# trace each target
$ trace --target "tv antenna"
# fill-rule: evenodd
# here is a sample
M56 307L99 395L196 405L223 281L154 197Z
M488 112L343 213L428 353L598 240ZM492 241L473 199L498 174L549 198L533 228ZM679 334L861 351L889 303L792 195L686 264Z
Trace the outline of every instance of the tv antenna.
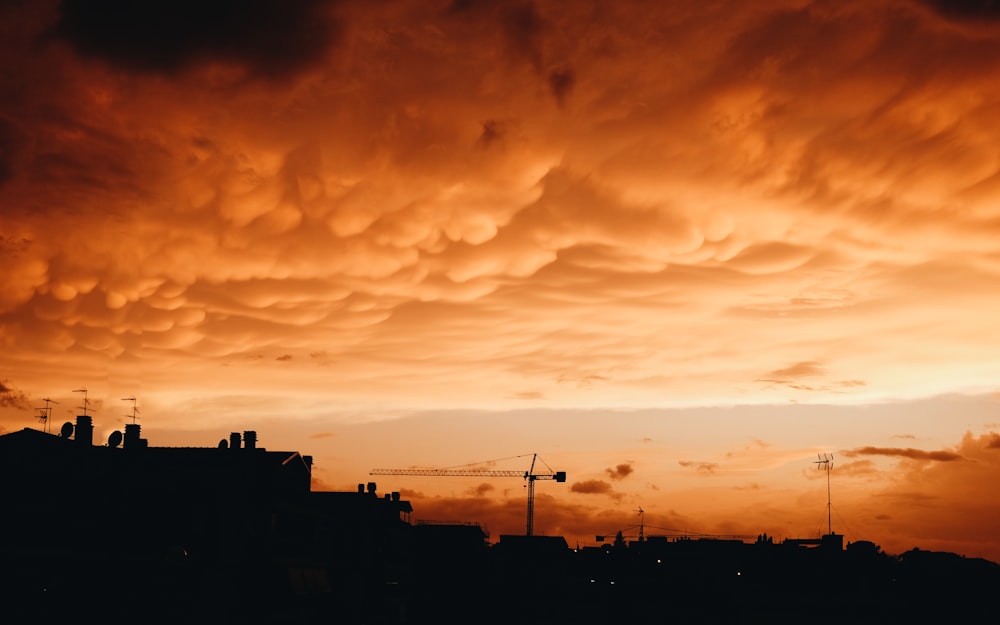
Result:
M137 413L139 412L136 406L136 397L132 396L130 397L120 398L124 401L129 401L133 402L131 415L126 415L126 418L131 418L134 425L137 418L138 419Z
M59 404L49 398L44 398L45 406L36 409L40 412L37 416L38 420L44 425L42 431L48 433L49 431L49 425L52 408L50 404Z
M642 542L645 540L644 535L644 520L645 512L640 506L636 511L640 518L640 522L638 536L638 542Z
M818 460L813 462L815 463L819 469L826 471L827 475L828 497L828 534L832 534L832 518L831 511L832 507L831 500L830 479L830 475L833 465L833 454L825 454L818 454Z
M82 416L87 416L88 407L90 403L87 397L87 392L88 392L86 388L82 388L80 389L76 389L72 392L82 392L84 395L83 404L82 408L83 412Z

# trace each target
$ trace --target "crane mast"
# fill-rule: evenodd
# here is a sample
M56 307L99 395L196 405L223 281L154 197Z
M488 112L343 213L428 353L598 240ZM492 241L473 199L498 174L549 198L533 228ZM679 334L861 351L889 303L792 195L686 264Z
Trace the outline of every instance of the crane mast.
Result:
M526 480L528 492L526 527L526 536L533 536L534 512L534 494L535 480L553 480L557 482L566 482L566 471L535 472L535 465L538 458L538 454L533 454L530 468L524 471L516 470L499 470L467 468L433 469L374 469L370 471L369 475L418 476L473 477L489 478L494 477L518 477Z

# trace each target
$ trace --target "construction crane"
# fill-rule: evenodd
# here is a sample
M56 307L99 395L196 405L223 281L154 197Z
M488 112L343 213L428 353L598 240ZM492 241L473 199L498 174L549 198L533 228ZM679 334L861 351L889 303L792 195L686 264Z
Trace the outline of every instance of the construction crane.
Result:
M374 469L370 471L369 475L420 476L473 477L487 478L496 477L520 477L527 481L528 494L527 505L526 536L533 536L534 508L534 488L536 480L553 480L557 482L566 482L566 471L553 471L545 465L550 470L545 473L535 473L535 465L538 460L538 454L531 454L532 459L530 468L526 471L514 470L498 470L478 468L469 468L477 465L464 465L460 467L439 469ZM528 457L524 455L516 458Z

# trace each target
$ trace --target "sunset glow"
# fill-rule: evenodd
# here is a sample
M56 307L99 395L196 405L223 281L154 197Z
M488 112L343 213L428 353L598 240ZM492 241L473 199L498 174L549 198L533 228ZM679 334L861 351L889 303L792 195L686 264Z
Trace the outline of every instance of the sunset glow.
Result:
M88 390L98 442L124 426L135 395L144 435L155 446L212 446L233 431L256 430L263 448L297 450L315 457L314 489L353 490L376 467L444 467L508 458L495 466L527 468L522 455L535 453L569 480L537 485L536 532L563 535L572 545L638 522L639 507L652 530L812 537L827 530L827 475L816 467L817 454L832 453L833 531L898 552L917 546L1000 560L1000 395L1000 11L991 3L904 0L669 3L517 1L262 2L52 1L0 5L0 270L0 429L38 428L43 398L54 400L50 430L79 413L81 387ZM414 503L414 518L480 521L495 535L524 531L525 494L522 481L382 477L379 489L400 491Z

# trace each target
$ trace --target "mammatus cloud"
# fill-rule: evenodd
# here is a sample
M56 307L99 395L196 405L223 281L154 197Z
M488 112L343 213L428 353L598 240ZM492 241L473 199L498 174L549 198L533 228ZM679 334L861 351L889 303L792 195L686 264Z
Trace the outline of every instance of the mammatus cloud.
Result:
M0 179L9 208L0 219L6 287L0 297L3 351L32 393L44 393L72 370L114 381L170 368L172 385L211 394L220 380L290 399L332 392L369 414L389 396L393 408L520 404L628 406L864 400L981 387L998 374L990 346L997 332L985 313L999 269L992 256L998 192L992 108L999 38L940 26L941 17L923 5L886 0L832 11L816 4L662 6L455 2L443 8L405 0L379 3L173 3L77 2L5 5L4 93L12 93L0 122Z
M617 465L613 468L607 468L605 471L611 480L623 480L634 472L634 469L632 463L623 463Z
M875 455L876 456L886 456L899 457L917 460L929 460L942 462L946 462L964 459L959 453L944 450L934 451L928 451L909 448L884 448L867 446L841 452L844 455L850 457Z

